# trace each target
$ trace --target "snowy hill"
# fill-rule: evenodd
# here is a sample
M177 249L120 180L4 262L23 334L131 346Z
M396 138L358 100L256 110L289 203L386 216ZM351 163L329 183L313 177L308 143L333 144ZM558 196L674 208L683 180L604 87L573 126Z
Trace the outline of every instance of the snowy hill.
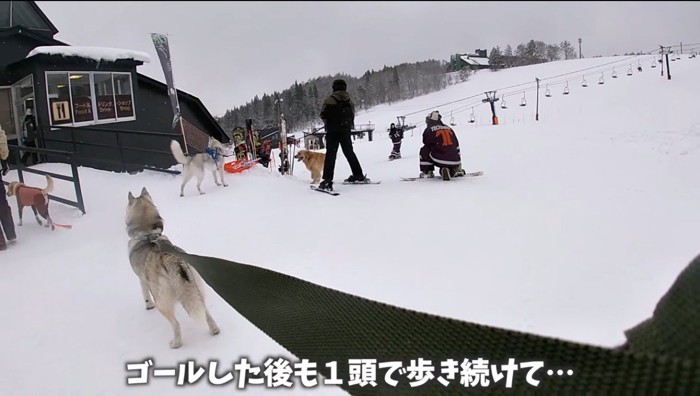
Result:
M53 201L51 211L56 222L73 224L73 230L40 228L25 209L25 226L17 227L19 240L0 255L4 273L0 280L0 337L4 342L0 364L0 395L222 394L236 391L236 381L213 388L207 380L177 388L175 378L155 378L148 386L126 386L126 364L152 358L157 368L170 368L194 358L200 365L216 359L222 372L245 357L259 366L269 357L296 358L248 322L208 288L208 305L222 332L214 338L179 310L184 347L170 350L171 327L157 311L145 311L137 278L129 266L124 218L128 191L137 194L146 185L165 219L165 235L190 253L227 258L289 274L318 284L393 305L467 321L608 347L624 342L623 331L646 319L678 274L700 250L695 233L700 217L697 171L700 167L700 115L695 106L700 84L699 61L685 57L671 63L672 81L660 76L660 68L650 68L653 55L561 61L493 72L481 70L465 82L432 94L391 105L383 105L359 114L355 122L378 125L374 141L356 140L355 149L366 173L381 185L334 187L342 195L333 197L309 191L310 174L301 163L295 163L294 176L283 176L262 167L227 177L228 188L216 187L208 174L202 186L207 195L197 196L193 182L179 198L180 177L152 172L129 175L79 168L87 214ZM438 180L400 182L399 176L416 176L424 116L438 108L447 123L453 115L466 171L485 170L483 177L445 182ZM386 161L392 146L384 131L400 114L419 127L405 136L400 161ZM500 125L490 126L491 114L482 92L497 89L509 108L496 104ZM341 389L327 385L306 390L297 384L289 393L345 394ZM348 164L339 152L336 181L350 174ZM71 186L57 179L55 195L73 198ZM535 78L540 78L539 121L535 121ZM65 174L67 165L45 163L37 167ZM45 186L43 176L26 174L29 185ZM252 385L247 391L252 394L280 391ZM476 123L467 123L473 107ZM567 80L570 94L562 95ZM519 106L524 93L528 105ZM17 180L12 171L5 180ZM580 86L585 75L589 87ZM604 85L597 84L603 71Z

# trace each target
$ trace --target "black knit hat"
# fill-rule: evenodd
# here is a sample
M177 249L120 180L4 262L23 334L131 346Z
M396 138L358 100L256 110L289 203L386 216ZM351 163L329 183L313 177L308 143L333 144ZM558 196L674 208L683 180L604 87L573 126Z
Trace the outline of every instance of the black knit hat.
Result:
M345 81L342 79L337 79L333 81L332 87L333 91L343 90L343 91L347 89L347 85Z

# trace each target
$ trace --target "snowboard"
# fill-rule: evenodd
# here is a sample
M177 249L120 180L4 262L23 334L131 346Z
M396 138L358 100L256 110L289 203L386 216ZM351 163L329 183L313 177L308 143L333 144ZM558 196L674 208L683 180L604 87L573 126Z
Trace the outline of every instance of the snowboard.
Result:
M421 179L432 179L441 180L443 179L439 176L437 174L434 178L430 178L410 177L401 177L402 182L403 181L413 181ZM459 179L463 177L475 177L483 175L485 173L482 171L476 171L478 172L474 172L466 173L465 176L459 177L453 177L449 180Z
M317 188L319 187L312 185L310 187L312 190L324 193L331 195L336 196L340 195L340 193L333 191L329 191Z

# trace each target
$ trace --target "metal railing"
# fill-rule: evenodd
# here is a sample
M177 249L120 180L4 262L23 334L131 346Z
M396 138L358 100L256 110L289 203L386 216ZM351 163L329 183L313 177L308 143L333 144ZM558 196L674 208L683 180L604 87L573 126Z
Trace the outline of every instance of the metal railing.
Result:
M55 179L64 180L73 183L76 197L75 201L49 194L50 199L77 208L84 214L86 213L77 166L73 158L73 152L55 150L13 145L8 145L9 149L16 152L15 158L16 162L15 166L17 171L19 181L24 183L24 179L23 172L38 174L39 175L50 176ZM65 158L70 166L71 170L71 176L68 176L52 172L27 167L22 164L19 152L21 151L28 152L46 156L55 156ZM7 185L10 183L2 181Z
M95 127L75 127L53 126L43 129L43 143L47 145L70 148L73 154L74 161L79 165L94 167L98 169L122 172L137 172L143 170L150 170L179 175L179 171L167 169L175 163L170 148L170 140L176 140L182 142L181 134L159 132L101 128ZM162 149L153 149L144 147L162 147Z

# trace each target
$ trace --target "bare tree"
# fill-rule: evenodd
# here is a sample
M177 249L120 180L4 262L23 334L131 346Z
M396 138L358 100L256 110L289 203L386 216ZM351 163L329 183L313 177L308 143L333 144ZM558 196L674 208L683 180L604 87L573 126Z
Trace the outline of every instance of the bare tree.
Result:
M556 44L550 44L548 45L547 46L547 58L549 61L553 61L560 60L560 58L561 48Z
M561 42L560 47L565 59L567 60L570 59L574 59L576 56L576 52L571 43L565 40Z

